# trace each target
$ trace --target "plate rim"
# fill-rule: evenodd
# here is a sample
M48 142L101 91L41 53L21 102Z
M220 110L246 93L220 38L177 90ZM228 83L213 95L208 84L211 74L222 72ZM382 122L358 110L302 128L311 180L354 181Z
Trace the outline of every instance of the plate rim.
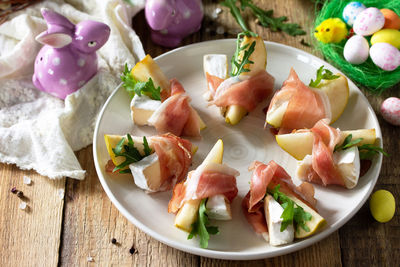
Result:
M106 109L109 104L115 95L122 87L122 81L110 95L104 104L96 120L95 128L93 136L93 154L96 173L104 190L111 201L114 205L125 218L148 235L160 242L177 249L189 253L201 256L219 259L234 260L252 260L275 257L291 253L305 248L324 239L335 231L342 227L346 223L356 214L368 199L375 186L381 171L383 157L380 153L377 162L377 175L373 178L372 183L363 198L348 215L332 227L299 242L287 245L276 251L258 252L246 252L220 251L195 247L187 246L183 243L171 240L153 231L130 214L116 198L111 190L108 186L102 174L97 155L97 147L99 127ZM357 91L358 96L362 98L363 101L367 103L367 108L371 111L372 117L377 123L376 133L378 138L380 138L380 146L383 147L383 140L380 125L375 113L368 100L361 90L356 86L357 85L338 69L324 60L303 50L280 43L264 40L265 46L276 46L282 49L288 49L295 53L304 54L314 60L320 61L330 68L341 73L348 79L350 87L354 87ZM220 43L224 42L228 43L235 42L236 39L231 38L229 39L224 39L205 41L183 46L164 53L153 59L157 62L160 59L171 54L179 51L196 47L209 45L213 43Z

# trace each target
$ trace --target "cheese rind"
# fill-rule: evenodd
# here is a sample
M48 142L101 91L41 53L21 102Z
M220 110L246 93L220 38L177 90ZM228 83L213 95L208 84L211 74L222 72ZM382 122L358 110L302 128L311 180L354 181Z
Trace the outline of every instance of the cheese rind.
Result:
M160 164L158 156L156 153L150 155L137 162L130 164L129 167L132 173L134 180L135 184L140 188L146 190L150 192L157 192L161 185L161 175Z
M145 95L140 95L142 96L135 95L132 100L130 105L131 111L131 117L134 123L140 126L147 125L149 125L148 120L153 114L156 109L161 105L161 101L155 100L153 100L149 97Z

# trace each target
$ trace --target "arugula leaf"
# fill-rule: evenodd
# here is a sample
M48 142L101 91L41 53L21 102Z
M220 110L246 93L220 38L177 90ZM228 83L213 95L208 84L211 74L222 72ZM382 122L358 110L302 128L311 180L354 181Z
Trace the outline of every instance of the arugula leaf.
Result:
M150 155L152 150L151 149L148 144L147 139L144 135L143 137L143 141L144 149L145 156L149 156Z
M141 155L137 148L134 145L134 143L130 134L127 134L128 144L124 146L125 138L122 138L118 143L115 148L112 148L113 153L114 151L115 156L120 157L120 156L125 157L125 161L118 165L113 169L113 172L118 171L119 169L119 173L131 173L130 169L123 169L127 166L132 163L137 162L141 160L146 156L150 155L151 151L150 147L148 145L146 137L143 137L144 144L145 148L145 156Z
M385 156L391 156L380 147L369 144L365 144L358 147L360 155L360 159L371 159L377 154L381 153Z
M198 213L198 217L196 221L192 226L192 230L189 235L187 239L191 239L194 237L199 236L200 240L200 244L201 248L207 248L208 246L208 241L210 238L210 234L215 235L219 233L219 231L218 227L212 226L208 226L209 222L207 214L206 203L207 199L203 199L200 204Z
M306 222L311 220L312 216L311 214L305 211L302 207L298 205L286 195L280 191L280 183L272 189L268 189L268 193L270 193L277 202L279 202L284 210L281 216L282 220L283 219L280 230L281 232L285 230L290 224L294 224L297 230L301 229L299 227L303 228L304 230L308 232L310 231L309 227L305 226Z
M309 86L316 88L320 83L323 80L333 80L338 78L341 76L335 75L333 75L333 74L330 70L326 69L324 69L324 65L322 65L317 71L316 80L311 79Z
M246 68L245 67L246 64L254 64L254 62L250 60L249 59L252 53L254 52L256 43L254 40L250 45L248 44L247 44L242 47L241 48L241 44L243 41L242 37L247 34L245 33L239 33L237 38L236 49L236 50L231 60L232 69L230 75L232 77L237 76L244 72L249 72L250 70ZM243 56L240 60L240 56L243 52Z
M123 87L126 89L129 94L131 98L136 94L140 97L143 93L144 94L150 97L151 99L156 100L161 100L160 92L161 94L161 88L159 87L156 88L152 79L151 77L147 82L142 82L137 80L132 76L131 71L128 67L126 63L125 65L123 75L120 76L121 79L123 83Z
M339 144L335 146L334 151L334 152L347 149L358 144L359 143L363 140L363 138L359 138L352 140L352 134L349 134L344 140L342 144L340 146Z
M244 32L250 32L250 31L246 23L241 14L239 9L236 5L236 1L238 0L226 0L222 2L221 1L221 5L228 7L230 10L230 12Z
M252 0L240 0L242 12L246 7L250 8L253 13L257 18L259 23L264 27L269 28L273 31L282 31L292 36L303 35L307 33L301 29L300 25L293 23L286 23L288 17L284 16L278 17L273 17L273 10L264 10L253 4Z

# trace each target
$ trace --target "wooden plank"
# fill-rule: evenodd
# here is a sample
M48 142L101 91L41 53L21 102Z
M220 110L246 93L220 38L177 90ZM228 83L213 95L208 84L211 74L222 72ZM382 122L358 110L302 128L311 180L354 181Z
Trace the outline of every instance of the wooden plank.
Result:
M37 266L56 266L58 262L59 254L60 237L62 221L62 214L64 202L58 195L58 190L65 188L65 179L57 180L50 180L46 177L41 176L32 171L24 171L20 170L14 165L0 164L0 241L0 266L32 266L33 264ZM28 209L22 211L18 205L23 201L9 191L15 187L23 192L26 197L24 200L28 203ZM32 185L27 185L23 183L23 176L29 176L32 180Z
M78 152L78 158L82 167L88 171L85 180L79 181L71 179L67 180L63 230L60 262L61 266L83 266L89 263L87 257L93 257L94 263L99 266L108 266L112 265L121 266L198 266L198 257L171 248L157 241L145 234L128 221L122 215L113 205L102 188L94 168L92 152L92 146ZM129 251L132 246L136 251L132 256ZM117 240L117 246L111 243L112 238Z

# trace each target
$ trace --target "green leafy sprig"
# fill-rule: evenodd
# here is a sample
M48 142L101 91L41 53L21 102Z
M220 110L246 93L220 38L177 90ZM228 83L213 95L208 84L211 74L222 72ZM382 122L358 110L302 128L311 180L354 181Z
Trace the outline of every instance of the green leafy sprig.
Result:
M123 74L120 77L123 83L123 86L127 91L131 97L131 98L136 94L140 97L143 93L144 94L150 97L151 99L156 100L161 100L161 88L159 87L156 88L152 79L153 78L149 78L147 82L142 82L137 80L132 76L131 71L128 67L126 63L125 65Z
M125 138L122 138L118 143L115 148L112 148L112 150L117 157L125 157L125 161L118 165L113 169L113 172L118 171L120 172L118 173L131 173L130 169L123 169L127 166L132 163L137 162L141 160L145 157L150 155L152 150L151 149L148 144L146 137L143 137L144 153L144 155L141 155L137 148L134 145L134 143L130 134L127 134L128 144L124 144L125 142Z
M330 70L326 69L324 69L324 65L322 65L317 71L316 76L316 80L311 79L309 86L316 88L321 82L323 80L333 80L338 78L341 77L337 75L333 75L333 74Z
M244 72L248 72L251 70L246 68L245 67L246 64L254 64L254 62L249 59L251 55L255 50L255 47L256 43L254 40L251 44L247 44L243 46L241 46L242 41L243 43L243 37L248 33L244 32L238 34L237 39L236 46L236 50L231 60L232 69L230 74L231 78L239 75ZM240 56L243 52L243 56L241 59Z
M215 235L219 233L219 231L218 227L213 226L209 226L209 222L207 212L206 203L206 199L203 199L200 204L198 213L198 217L196 221L192 226L192 230L189 235L187 239L191 239L194 237L199 236L200 240L200 244L201 248L207 248L208 246L208 240L210 239L210 235Z
M264 10L255 5L251 0L240 0L241 6L242 11L247 7L251 9L252 13L257 17L258 21L263 27L268 28L275 32L278 31L282 31L292 36L301 35L307 34L301 28L299 24L293 23L287 23L287 17L285 16L277 17L273 17L273 10Z
M280 204L284 210L281 216L282 220L283 219L280 230L281 232L285 230L289 225L294 224L298 232L301 226L301 228L308 232L310 231L309 227L305 224L312 219L312 215L304 210L301 206L298 205L286 195L280 191L280 183L272 189L268 189L268 193L270 193L276 201L280 203Z
M249 29L244 19L241 14L240 10L236 5L237 0L226 0L222 2L221 1L221 5L228 7L230 10L230 12L244 32L248 32L254 34L255 36L255 33L252 33Z
M371 159L377 154L381 153L385 156L389 156L389 154L384 151L381 147L375 146L371 144L364 144L358 147L360 158L361 159L366 159L370 160ZM344 150L357 145L358 144L363 140L363 138L359 138L352 140L352 134L349 134L344 140L342 144L340 145L336 145L334 150L335 152L337 151Z

